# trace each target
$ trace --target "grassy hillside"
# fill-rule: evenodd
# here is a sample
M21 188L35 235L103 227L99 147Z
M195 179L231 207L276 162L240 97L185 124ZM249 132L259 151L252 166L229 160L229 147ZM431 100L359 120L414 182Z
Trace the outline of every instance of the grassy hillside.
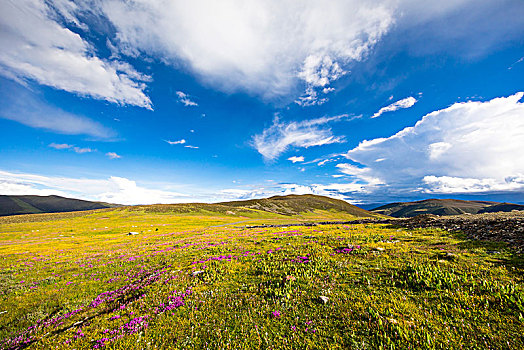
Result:
M297 216L306 219L322 219L343 218L348 219L355 218L380 217L379 214L370 212L350 204L344 201L322 196L312 195L289 195L285 196L276 196L268 198L239 201L225 202L213 204L201 203L165 204L142 206L134 206L130 209L148 212L188 214L197 213L209 213L244 216L247 217L264 217L268 218L284 216L288 217L293 216Z
M402 202L389 204L370 210L373 212L395 217L413 217L422 214L445 215L456 215L468 213L471 214L475 214L484 209L500 203L495 202L481 201L473 201L449 199L429 199L415 202Z
M312 212L316 210L332 210L346 213L358 217L373 217L377 215L363 209L359 208L344 201L322 196L312 195L288 195L286 196L276 196L264 199L258 199L220 203L222 205L238 208L247 208L265 211L285 215L296 215L303 213Z
M29 214L43 213L64 212L87 210L107 208L116 206L110 204L98 202L94 202L76 199L66 198L58 196L38 196L30 195L16 196L0 195L0 216L10 215Z
M201 208L191 213L157 212L135 207L85 212L12 216L0 219L0 349L101 349L399 349L523 349L524 298L522 258L503 244L467 240L462 236L435 229L407 229L382 225L326 225L310 227L299 226L282 228L245 228L242 219L262 223L285 223L303 219L302 214L291 216L250 209L251 218L229 213L208 212ZM332 211L320 209L307 215L315 216ZM126 235L133 230L139 235Z

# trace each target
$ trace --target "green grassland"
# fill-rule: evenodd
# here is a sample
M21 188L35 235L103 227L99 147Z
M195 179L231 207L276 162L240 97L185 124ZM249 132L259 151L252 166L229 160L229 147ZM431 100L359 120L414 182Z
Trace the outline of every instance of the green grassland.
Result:
M312 221L349 220L355 217L348 213L319 209L288 215L245 207L218 211L205 206L196 206L190 210L173 210L178 207L154 206L96 210L91 212L29 215L0 218L0 349L88 349L96 348L119 349L419 349L524 349L524 298L522 258L504 244L470 241L459 235L436 229L408 230L386 225L360 224L250 228L244 225L294 223ZM132 230L139 235L125 235Z

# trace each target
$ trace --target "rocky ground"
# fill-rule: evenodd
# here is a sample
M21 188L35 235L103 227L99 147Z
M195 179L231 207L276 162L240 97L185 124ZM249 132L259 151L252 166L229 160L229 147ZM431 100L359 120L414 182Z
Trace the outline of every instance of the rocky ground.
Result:
M349 224L362 223L360 224L373 223L390 224L407 228L419 228L434 227L444 229L451 232L460 232L466 234L469 239L498 241L505 242L511 246L516 248L519 253L524 252L524 211L514 211L512 212L505 212L474 214L466 214L450 216L438 216L429 214L425 214L410 218L399 219L395 218L378 220L370 219L342 222L329 222L307 223L298 224L301 226L309 226L325 224ZM276 225L252 226L253 227L274 227L293 226L297 224L292 225Z
M513 212L505 212L474 214L467 214L451 216L445 216L423 215L408 219L389 220L389 222L407 228L414 228L435 227L444 229L451 232L461 232L467 235L471 239L499 241L505 242L514 247L520 252L524 252L524 211L517 211Z

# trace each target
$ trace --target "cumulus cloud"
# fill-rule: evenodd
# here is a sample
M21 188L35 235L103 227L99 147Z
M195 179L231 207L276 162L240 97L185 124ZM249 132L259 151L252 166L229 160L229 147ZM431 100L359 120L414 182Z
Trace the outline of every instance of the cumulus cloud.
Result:
M0 38L0 74L20 81L30 79L42 84L70 92L116 103L133 105L151 108L151 102L144 92L146 85L143 83L151 78L141 74L128 64L123 62L105 60L98 57L93 47L78 34L60 25L56 18L62 17L78 27L83 27L75 16L77 5L69 1L56 1L46 2L34 0L3 1L0 10L0 24L2 31Z
M302 156L293 156L286 159L294 163L299 162L304 162L304 157Z
M298 147L305 148L343 142L343 137L334 136L330 128L323 126L329 122L336 121L344 118L348 116L346 115L331 117L326 117L298 122L288 122L290 123L281 122L278 117L275 117L272 125L260 134L254 136L252 141L255 149L267 160L273 160L286 151L290 147Z
M133 180L121 177L112 176L106 179L93 179L77 178L57 177L23 173L15 173L0 170L0 193L12 195L55 195L121 204L140 204L173 203L187 201L188 197L186 194L140 186Z
M382 108L371 117L372 118L376 118L382 115L383 113L396 111L400 109L404 109L412 107L417 101L417 99L413 97L408 97L395 102L387 106Z
M524 105L521 101L524 93L520 92L512 96L496 98L485 102L473 101L454 104L447 108L435 111L425 116L412 127L407 127L391 137L363 141L356 147L347 153L346 157L361 166L338 165L345 173L369 183L368 176L377 179L394 189L426 192L445 193L524 190L524 151Z
M520 176L508 177L502 180L501 179L487 178L480 179L476 178L468 178L444 176L426 176L422 179L424 183L428 185L428 188L424 189L423 192L428 193L475 193L499 191L507 191L523 189L524 187L524 175L518 175Z
M111 159L117 159L121 158L121 156L114 152L110 152L106 153L106 156Z
M364 60L380 40L394 28L413 29L408 38L423 40L426 47L428 38L440 39L431 42L453 42L452 49L457 49L454 40L498 43L497 39L519 35L523 25L519 1L506 1L504 7L487 0L444 0L433 4L410 0L381 0L373 1L343 0L313 1L270 0L261 2L196 0L187 2L162 0L80 0L76 1L58 0L20 0L3 2L0 13L1 35L0 71L6 76L17 79L29 79L63 90L108 101L151 108L151 101L145 92L147 83L152 78L137 71L121 59L129 56L137 58L149 55L177 68L187 68L207 83L225 91L244 91L268 98L297 93L297 85L305 92L295 101L303 106L324 103L334 82L349 71L353 62ZM112 53L109 58L103 58L87 40L98 34L108 36L106 45ZM430 34L418 35L428 22L433 23ZM460 22L453 17L442 24L441 19L450 14L460 17ZM497 21L484 21L486 12L496 17ZM187 106L196 105L194 101L186 99Z
M225 189L219 192L220 194L230 200L241 200L258 198L262 198L280 195L299 195L310 194L326 196L333 198L345 200L351 202L357 202L351 196L351 194L366 192L365 186L357 183L343 183L321 184L316 184L306 185L290 183L277 183L269 185L260 186L249 189Z
M192 100L191 100L189 95L181 91L177 91L176 94L178 98L178 101L186 106L198 106L198 104Z
M178 67L185 66L209 84L227 91L245 91L266 97L280 96L296 92L297 83L306 91L295 101L302 105L311 105L325 102L334 82L349 71L353 62L364 60L376 44L395 28L410 34L403 36L413 41L423 41L424 46L436 46L453 41L452 49L456 49L456 40L460 37L460 42L479 41L488 36L491 43L510 34L519 35L522 22L517 11L504 10L519 8L518 1L508 1L503 7L486 0L445 0L433 3L422 3L412 0L381 0L373 1L341 0L313 1L270 0L261 2L247 2L240 0L226 0L220 1L200 0L190 1L112 0L98 3L100 12L107 17L117 31L115 41L120 52L130 55L150 54ZM498 16L495 24L484 20L486 12ZM500 18L511 18L511 26L502 26ZM427 23L432 23L431 31L424 30Z
M331 83L345 73L344 65L352 61L363 59L366 54L389 29L394 22L395 5L389 0L379 2L365 3L356 0L319 2L311 0L298 2L273 0L261 2L246 2L241 0L211 1L200 0L188 2L135 0L131 1L112 0L101 3L101 10L117 29L117 43L121 51L135 56L142 52L153 53L169 63L184 62L193 71L207 82L225 90L242 90L268 97L286 94L293 90L297 82L301 81L311 97L317 91L327 92Z

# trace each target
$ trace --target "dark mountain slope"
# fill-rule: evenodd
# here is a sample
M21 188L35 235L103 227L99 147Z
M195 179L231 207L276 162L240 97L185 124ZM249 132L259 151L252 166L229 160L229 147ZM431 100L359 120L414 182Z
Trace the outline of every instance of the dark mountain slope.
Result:
M49 213L77 211L115 207L115 205L99 202L94 202L76 199L66 198L58 196L44 196L24 195L20 196L0 195L0 216L24 214Z
M509 203L500 203L484 208L479 211L479 213L485 213L504 212L510 212L514 210L524 211L524 205L515 204Z
M514 209L524 208L524 206L516 204L502 203L486 201L474 201L450 199L429 199L425 200L412 202L403 202L387 204L371 210L373 212L396 217L413 217L422 214L430 214L442 216L466 214L474 214L487 212L510 211Z

